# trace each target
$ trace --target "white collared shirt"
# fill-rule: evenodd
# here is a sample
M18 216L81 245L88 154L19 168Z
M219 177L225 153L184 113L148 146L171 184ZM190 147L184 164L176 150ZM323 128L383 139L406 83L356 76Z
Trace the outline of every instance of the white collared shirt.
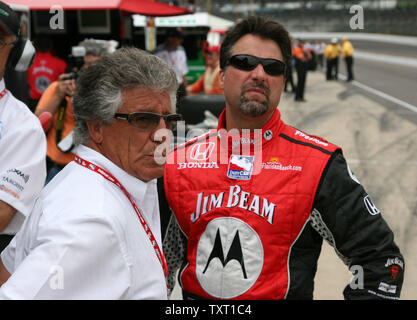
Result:
M96 173L72 161L45 187L36 203L33 211L11 243L1 254L2 263L12 275L0 289L0 297L14 299L167 299L167 291L163 269L147 236L129 200L119 188ZM74 150L76 154L110 172L126 189L131 195L151 229L161 249L162 248L156 179L146 183L128 174L98 152L81 145Z
M46 137L39 121L24 103L15 98L8 90L5 95L0 98L0 200L8 204L17 210L7 227L0 233L14 235L19 229L25 218L32 209L36 198L43 188L46 176ZM0 92L4 92L5 86L4 80L0 79Z

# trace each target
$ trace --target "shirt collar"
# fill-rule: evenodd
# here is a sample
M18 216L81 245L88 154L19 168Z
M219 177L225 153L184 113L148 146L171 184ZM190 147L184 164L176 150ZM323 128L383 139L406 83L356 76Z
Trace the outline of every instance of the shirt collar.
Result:
M2 92L5 88L5 82L3 77L0 81L0 92Z
M134 199L136 203L144 203L145 197L146 194L151 191L156 190L156 185L157 181L155 178L147 183L131 175L126 172L100 153L90 148L83 145L78 145L74 151L78 156L95 164L104 169L113 175L123 186Z

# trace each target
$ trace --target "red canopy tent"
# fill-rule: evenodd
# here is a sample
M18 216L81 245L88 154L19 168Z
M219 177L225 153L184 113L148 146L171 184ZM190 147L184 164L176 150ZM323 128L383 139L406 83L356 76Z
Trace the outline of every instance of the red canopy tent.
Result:
M90 1L82 0L2 0L8 4L21 5L28 6L30 10L50 10L51 7L59 5L65 10L114 10L118 9L125 12L132 13L136 13L148 16L170 16L187 14L192 12L188 9L159 2L150 0L97 0Z
M133 13L137 13L148 16L170 16L186 14L193 13L188 9L159 2L147 0L120 0L119 9L122 11Z

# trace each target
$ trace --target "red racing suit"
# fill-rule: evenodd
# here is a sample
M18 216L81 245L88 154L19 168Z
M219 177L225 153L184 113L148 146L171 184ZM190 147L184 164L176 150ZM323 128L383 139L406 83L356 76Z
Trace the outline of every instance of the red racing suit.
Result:
M353 197L359 197L358 202L362 204L351 213L352 217L337 218L338 212L329 207L336 204L331 199L323 199L319 189L325 189L325 193L346 194L344 184L337 186L322 177L338 176L328 163L344 161L340 148L318 137L310 136L283 123L278 108L263 129L247 135L225 132L225 113L220 116L218 128L175 148L168 156L164 177L166 198L180 228L182 240L170 245L164 238L164 248L169 265L172 247L183 248L182 264L179 279L185 298L233 299L282 299L286 298L311 299L313 292L313 281L323 237L329 242L347 265L362 263L363 268L372 270L365 281L367 288L346 288L344 297L365 296L378 297L378 289L383 288L379 295L386 297L398 297L401 287L404 264L398 249L393 242L392 233L372 204L364 200L368 196L344 163L345 175L349 185L354 187ZM350 225L343 231L344 224L357 219L362 216L354 225L363 228L364 235L356 240L353 234L349 235ZM384 267L388 260L401 271L394 278L390 277L390 267ZM382 239L385 243L383 252L375 253ZM167 237L173 239L174 228L168 228ZM363 256L356 257L367 248L373 252ZM376 259L365 266L365 259L369 259L369 254ZM375 228L380 232L378 238L373 240ZM345 209L345 204L338 202Z
M59 58L54 56L48 52L38 52L35 57L33 63L27 72L27 77L30 88L30 98L35 100L40 99L43 93L50 84L58 79L59 75L65 72L67 65L65 61Z

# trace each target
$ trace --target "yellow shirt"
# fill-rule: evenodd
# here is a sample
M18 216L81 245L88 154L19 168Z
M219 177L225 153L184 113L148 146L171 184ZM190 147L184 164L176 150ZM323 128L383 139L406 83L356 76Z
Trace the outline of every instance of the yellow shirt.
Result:
M333 59L337 58L340 54L341 49L339 44L334 45L332 44L328 44L325 49L323 53L325 57L329 59Z
M346 57L353 56L353 54L354 50L352 44L348 41L344 41L342 47L342 54L344 58Z

